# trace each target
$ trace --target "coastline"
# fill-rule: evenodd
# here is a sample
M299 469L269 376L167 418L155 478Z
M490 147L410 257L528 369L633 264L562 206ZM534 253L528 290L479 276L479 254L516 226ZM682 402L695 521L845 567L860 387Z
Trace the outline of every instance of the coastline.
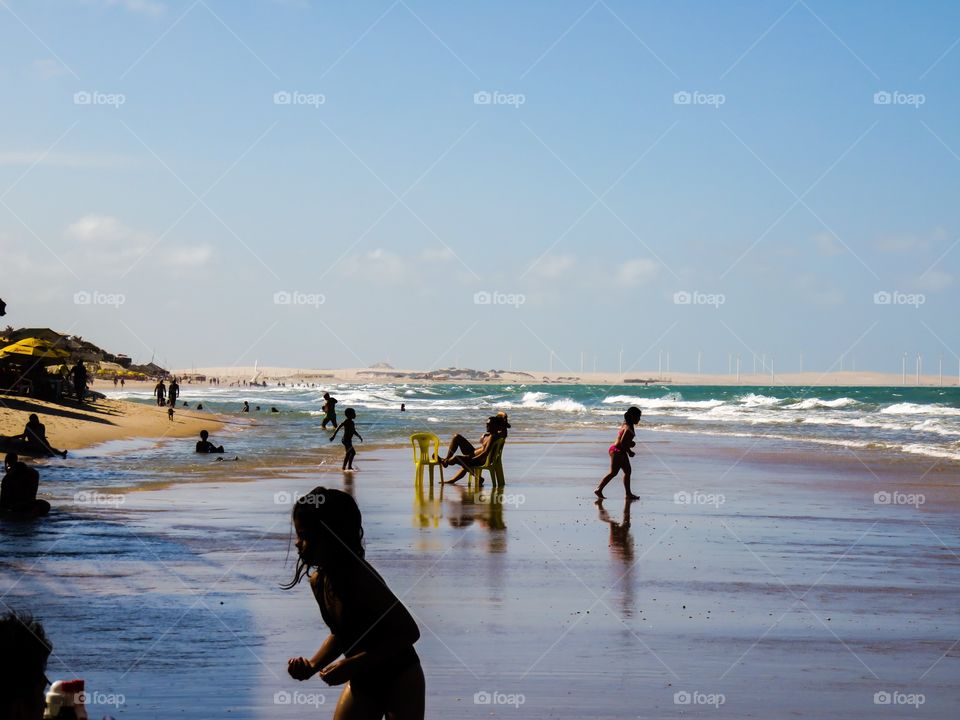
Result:
M739 378L734 374L662 372L654 370L631 370L623 373L558 371L521 371L501 370L479 371L462 368L450 368L432 371L386 368L336 368L326 369L265 366L244 366L240 367L210 367L172 370L171 374L178 376L195 376L218 377L227 382L248 381L256 377L261 381L275 382L329 384L358 384L374 382L383 384L432 383L482 384L510 383L576 385L631 385L710 386L889 387L941 387L939 374L922 374L917 384L916 374L907 373L905 384L900 374L858 371L804 372L767 374L741 372ZM958 387L960 380L956 373L944 373L942 387Z

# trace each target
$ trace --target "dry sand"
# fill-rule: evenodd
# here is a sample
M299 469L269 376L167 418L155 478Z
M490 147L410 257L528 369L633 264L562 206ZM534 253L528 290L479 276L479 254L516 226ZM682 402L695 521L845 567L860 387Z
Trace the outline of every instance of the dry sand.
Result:
M176 408L173 421L168 419L166 408L118 400L102 399L81 406L74 403L62 404L43 401L28 397L0 395L0 435L17 435L23 432L30 413L36 413L46 428L48 439L55 448L69 450L86 447L107 441L132 438L186 437L198 435L202 428L212 432L223 426L223 419L215 414Z

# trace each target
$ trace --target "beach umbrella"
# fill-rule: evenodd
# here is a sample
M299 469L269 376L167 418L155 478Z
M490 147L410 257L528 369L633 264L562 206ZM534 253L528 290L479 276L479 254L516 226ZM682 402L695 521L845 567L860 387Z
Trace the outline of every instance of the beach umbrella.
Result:
M0 349L0 359L38 362L42 364L51 364L62 363L70 358L70 353L57 347L51 342L38 338L25 338Z

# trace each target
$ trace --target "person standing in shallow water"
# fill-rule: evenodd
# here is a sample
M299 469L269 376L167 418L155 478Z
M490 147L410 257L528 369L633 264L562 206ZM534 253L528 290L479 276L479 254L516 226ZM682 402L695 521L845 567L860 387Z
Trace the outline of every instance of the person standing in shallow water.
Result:
M292 513L298 560L293 580L283 588L292 589L306 576L330 634L312 657L289 658L287 670L291 677L304 682L316 674L329 686L344 686L333 716L335 720L388 717L394 720L423 720L425 708L425 677L414 645L421 634L413 617L365 558L361 513L354 499L342 491L318 487L296 501Z
M635 406L629 408L624 415L624 420L620 427L615 443L608 448L608 453L610 457L610 471L601 480L598 486L594 491L598 498L604 498L603 491L606 486L618 473L623 472L623 481L626 498L632 500L640 498L631 492L631 478L632 470L629 458L635 455L633 448L635 444L635 426L640 420L643 412Z
M330 438L331 443L342 428L344 432L342 439L342 443L345 450L345 455L343 463L343 471L351 471L354 469L352 464L356 451L352 443L353 436L357 437L363 442L362 436L356 431L355 422L356 414L354 408L348 408L345 412L346 419L340 426L336 427L334 433Z
M323 422L322 420L321 429L326 430L328 423L332 423L335 429L337 426L336 409L337 399L332 397L327 391L323 395L324 402L321 409L325 414Z

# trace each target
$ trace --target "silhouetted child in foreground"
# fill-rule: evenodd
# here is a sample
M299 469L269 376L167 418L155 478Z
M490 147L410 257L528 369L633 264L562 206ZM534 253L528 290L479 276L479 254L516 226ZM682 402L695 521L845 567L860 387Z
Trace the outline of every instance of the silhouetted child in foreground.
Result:
M413 646L420 637L419 628L409 612L387 586L383 579L365 559L361 514L355 500L345 492L318 487L298 499L292 513L299 558L293 580L284 589L291 589L307 576L324 621L331 632L313 657L290 658L287 671L293 678L304 681L316 674L328 685L345 685L334 714L335 720L390 717L399 720L420 720L424 717L425 681L419 658Z
M624 421L620 427L616 442L607 449L610 457L610 471L601 480L594 492L600 498L604 498L603 489L622 469L625 494L628 499L639 499L639 496L632 494L630 485L632 469L629 459L635 455L632 449L635 445L635 425L641 420L642 412L638 407L630 407L624 415Z
M345 455L343 463L343 470L353 471L352 463L356 453L352 443L353 436L358 437L362 443L363 439L356 430L355 423L356 413L353 408L348 408L345 412L346 419L337 427L330 439L331 443L342 428L344 433L341 441L345 449Z

